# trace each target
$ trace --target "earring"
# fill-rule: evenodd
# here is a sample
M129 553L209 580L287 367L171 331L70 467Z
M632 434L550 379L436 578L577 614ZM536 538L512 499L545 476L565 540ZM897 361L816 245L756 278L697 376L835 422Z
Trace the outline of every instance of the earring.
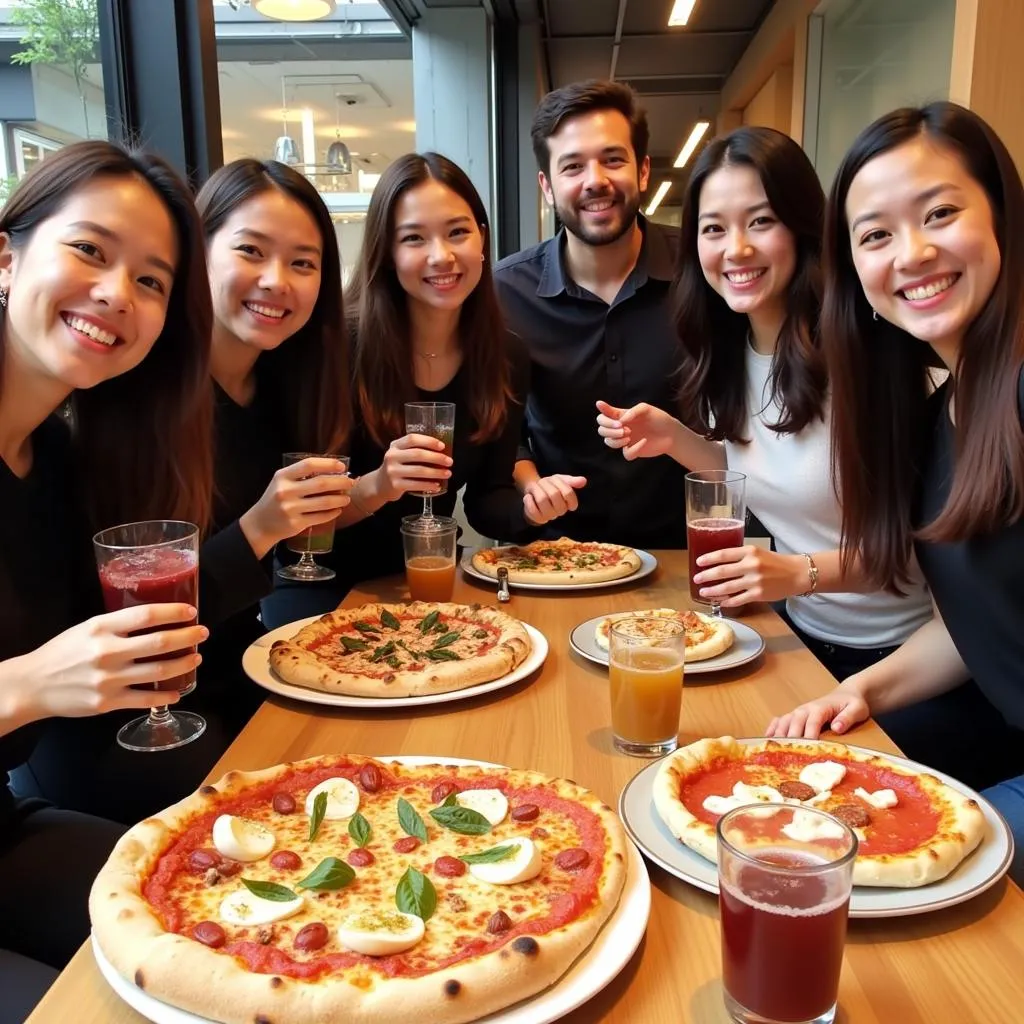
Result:
M481 256L481 262L486 262L486 254L482 253Z
M879 318L877 311L878 310L873 310L872 313L873 320L877 321Z
M8 301L8 293L6 289L0 287L0 308L6 309Z

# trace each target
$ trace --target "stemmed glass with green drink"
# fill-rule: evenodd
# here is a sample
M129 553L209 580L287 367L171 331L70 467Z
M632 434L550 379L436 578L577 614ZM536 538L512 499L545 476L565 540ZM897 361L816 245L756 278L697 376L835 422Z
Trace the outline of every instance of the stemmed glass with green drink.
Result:
M325 554L332 551L335 527L334 520L308 527L286 540L286 545L289 550L300 555L300 560L295 564L281 567L277 571L277 575L284 579L302 581L321 581L333 579L336 575L333 570L317 563L314 558L314 554ZM343 463L347 474L350 463L348 456L320 455L316 453L293 452L283 454L283 466L289 466L309 458L330 458Z
M405 403L405 424L406 434L417 434L433 437L444 445L443 455L452 457L454 433L455 407L454 403L438 402ZM423 518L433 518L432 500L433 496L446 493L448 487L447 480L439 480L437 491L412 491L408 493L423 499Z

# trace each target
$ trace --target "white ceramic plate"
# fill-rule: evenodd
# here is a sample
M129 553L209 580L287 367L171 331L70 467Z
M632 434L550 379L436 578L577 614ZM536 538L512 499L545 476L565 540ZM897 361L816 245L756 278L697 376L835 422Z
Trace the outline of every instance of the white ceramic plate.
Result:
M986 834L978 848L947 877L931 885L907 889L858 886L854 888L850 904L850 916L854 918L879 918L915 915L945 908L971 899L995 884L1008 870L1013 854L1013 839L1005 822L992 805L978 794L948 775L886 752L885 757L901 767L917 772L928 772L979 803L986 820ZM643 768L623 789L619 802L619 814L629 834L647 857L673 875L710 893L718 893L717 867L678 841L659 817L654 807L652 793L653 781L661 763L660 759ZM852 750L874 754L879 752L851 745ZM740 743L763 743L763 738L749 738ZM802 744L816 741L800 740Z
M328 706L373 709L388 708L400 708L456 701L485 694L515 684L541 667L548 653L548 643L545 636L533 626L523 623L530 637L532 647L527 659L512 672L497 679L467 688L438 694L393 698L362 697L322 692L284 682L270 668L268 657L270 647L275 641L288 639L300 629L322 616L312 616L283 626L266 634L247 648L243 655L242 666L249 678L270 692L299 701Z
M571 592L607 588L635 582L650 575L657 568L657 560L654 555L639 549L635 549L641 561L641 567L631 575L618 579L600 582L567 584L509 583L510 589L560 591ZM477 549L464 551L460 564L462 569L467 575L484 582L496 589L497 580L481 573L472 566L472 557Z
M729 623L735 634L733 646L720 655L702 661L685 663L685 675L696 675L736 668L747 664L758 658L765 648L765 641L757 631L744 623L730 619ZM601 615L582 622L573 629L570 635L570 644L573 650L582 657L602 666L608 666L609 654L596 643L595 628L607 615Z
M630 961L645 932L651 905L650 882L645 862L632 843L628 843L627 877L618 906L594 942L567 972L551 987L531 998L506 1009L478 1019L478 1024L549 1024L576 1009L603 989ZM209 1020L159 1001L118 974L93 939L92 949L101 973L117 995L130 1006L155 1024L209 1024ZM484 767L501 767L488 762L443 757L410 756L379 758L413 765L436 764L477 765Z

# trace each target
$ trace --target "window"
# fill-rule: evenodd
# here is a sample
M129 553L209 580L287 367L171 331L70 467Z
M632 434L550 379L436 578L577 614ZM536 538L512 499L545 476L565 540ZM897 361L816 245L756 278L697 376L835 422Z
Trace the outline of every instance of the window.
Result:
M99 44L98 0L0 0L0 176L3 194L48 153L80 139L108 137Z
M213 0L216 30L224 163L244 156L279 160L294 166L315 184L335 219L346 279L360 248L366 208L380 174L395 157L415 149L411 45L378 2L339 2L334 13L318 21L305 23L272 21L258 14L246 0Z

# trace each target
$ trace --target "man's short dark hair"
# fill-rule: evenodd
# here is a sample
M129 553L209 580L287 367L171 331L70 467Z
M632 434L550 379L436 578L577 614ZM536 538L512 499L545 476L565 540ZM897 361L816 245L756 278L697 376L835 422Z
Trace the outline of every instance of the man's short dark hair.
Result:
M636 92L626 83L600 79L591 79L570 84L550 92L542 99L535 112L531 127L532 145L539 169L546 175L550 175L550 155L548 141L559 129L565 120L594 111L613 110L620 112L630 124L631 143L638 166L642 163L648 152L649 132L646 113L639 104Z

